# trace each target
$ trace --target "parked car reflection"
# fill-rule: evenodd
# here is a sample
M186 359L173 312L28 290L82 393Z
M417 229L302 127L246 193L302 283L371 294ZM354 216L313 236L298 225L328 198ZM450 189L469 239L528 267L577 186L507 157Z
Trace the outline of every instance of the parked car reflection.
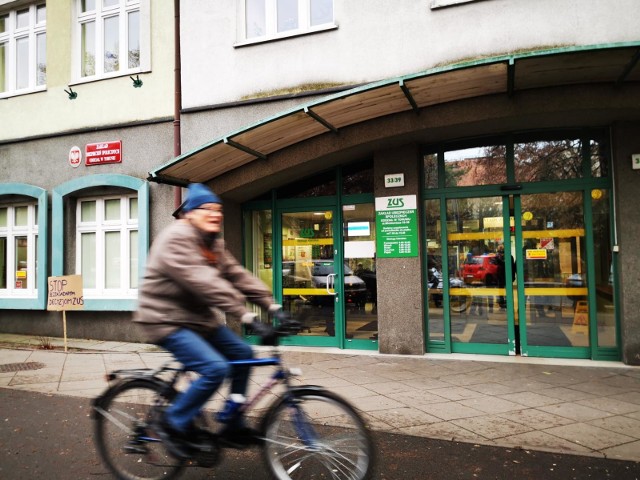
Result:
M330 291L333 287L332 282L334 277L328 277L335 274L333 260L314 260L290 262L283 262L283 288L321 289L326 290L328 280ZM363 309L367 299L367 286L364 280L356 275L348 265L344 263L343 270L343 278L345 301L347 305L352 305ZM334 305L334 296L329 293L325 294L306 294L302 291L301 295L308 304L321 306Z

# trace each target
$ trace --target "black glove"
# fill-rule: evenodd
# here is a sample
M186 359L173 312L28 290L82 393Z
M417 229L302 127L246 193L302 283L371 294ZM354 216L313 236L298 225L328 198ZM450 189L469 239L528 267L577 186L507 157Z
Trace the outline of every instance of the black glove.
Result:
M288 323L292 321L292 320L291 316L289 312L281 308L272 314L273 319L275 320L277 325L287 324Z
M283 309L281 309L272 314L272 316L276 322L276 331L283 336L293 335L297 334L301 330L301 325L299 321L293 320L289 312Z
M273 346L277 345L277 340L278 336L276 332L272 326L268 324L256 321L255 321L249 325L252 331L251 333L260 337L262 345Z

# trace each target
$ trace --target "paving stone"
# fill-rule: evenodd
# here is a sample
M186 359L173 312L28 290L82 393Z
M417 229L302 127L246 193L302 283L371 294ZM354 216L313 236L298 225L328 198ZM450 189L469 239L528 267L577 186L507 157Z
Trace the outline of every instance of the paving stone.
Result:
M636 441L601 450L608 458L626 460L631 460L638 461L638 452L640 452L640 441Z
M577 404L604 411L613 414L625 414L640 411L640 405L638 405L606 397L605 397L577 401Z
M497 415L503 418L540 430L548 428L570 424L573 421L566 418L536 409L532 408L521 410L502 413Z
M584 423L576 423L543 430L548 433L594 450L601 450L632 442L635 442L634 438L591 425Z
M415 407L429 414L445 420L450 420L471 417L483 415L483 412L454 402L446 402L442 403L437 403L425 405L416 405Z
M378 419L395 428L401 428L409 426L421 425L425 424L441 422L441 419L435 417L415 408L404 407L402 408L396 408L371 412L370 415Z
M629 417L620 415L620 416L609 417L595 420L588 422L591 425L608 430L640 440L640 421Z
M501 443L521 447L525 449L529 449L556 452L583 454L587 454L593 451L588 448L550 434L542 431L532 431L525 433L504 437L496 441Z
M537 407L539 408L537 409L557 415L579 422L587 421L605 417L613 415L612 414L596 409L573 403L564 403L560 404Z
M484 397L462 400L456 403L487 413L493 414L522 409L522 405L510 401L495 397L484 396Z
M513 393L504 395L500 395L500 398L522 405L529 407L535 407L560 403L559 399L551 397L534 392L520 392L518 393Z
M496 415L489 415L483 416L453 420L452 423L465 429L473 432L486 438L494 440L500 438L528 432L535 429L528 426L502 418Z

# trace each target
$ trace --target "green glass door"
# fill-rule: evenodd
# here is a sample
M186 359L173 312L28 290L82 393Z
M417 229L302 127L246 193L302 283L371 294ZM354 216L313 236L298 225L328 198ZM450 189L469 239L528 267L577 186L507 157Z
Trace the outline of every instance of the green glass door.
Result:
M445 270L441 261L430 257L429 272L429 316L438 318L438 309L444 309L449 321L449 332L451 340L451 350L455 352L474 353L515 354L515 332L517 321L511 285L513 266L510 260L511 242L510 197L501 195L472 198L455 198L446 200L447 225L447 264ZM446 269L449 282L443 282L443 273Z
M345 320L345 328L343 334L345 348L366 349L378 349L377 287L376 274L376 232L375 211L373 203L346 204L342 208L342 247L341 251L343 255L343 293L344 301L340 304Z
M519 324L519 338L521 354L525 355L590 358L589 309L587 281L590 260L587 251L587 239L585 223L584 200L582 191L543 193L517 196L515 200L517 215L521 220L516 227L517 263L519 268L517 273Z
M335 333L342 331L342 315L339 306L342 302L342 287L339 280L343 278L344 270L337 244L336 225L336 216L333 208L322 207L302 210L296 209L284 210L279 213L282 281L280 287L283 307L302 324L302 330L298 335L287 338L285 343L303 345L340 346L341 337Z
M614 344L616 332L610 281L611 262L603 259L608 249L608 232L586 227L589 221L603 229L607 205L602 203L603 191L594 190L592 203L585 202L584 191L572 191L448 199L446 203L447 219L448 285L442 285L442 261L429 257L429 316L435 320L448 317L452 351L457 352L576 358L591 358L593 344L605 347ZM585 213L585 205L594 206L596 212L605 212L594 219ZM588 280L590 270L595 278L590 296ZM593 310L598 319L594 324ZM434 338L434 327L429 333Z

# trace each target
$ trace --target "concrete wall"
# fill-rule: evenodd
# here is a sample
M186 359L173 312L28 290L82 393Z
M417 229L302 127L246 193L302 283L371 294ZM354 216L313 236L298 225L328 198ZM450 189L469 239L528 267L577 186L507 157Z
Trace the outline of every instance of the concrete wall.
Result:
M421 264L421 256L402 258L378 258L376 262L377 296L379 343L380 353L421 355L425 352L425 342ZM419 200L420 185L419 148L414 143L397 148L380 150L374 156L374 193L376 197L403 195L416 195ZM404 173L405 186L391 190L384 188L384 174Z
M620 296L619 315L621 319L622 355L624 363L635 365L640 365L640 300L640 257L639 253L640 231L640 210L638 206L638 188L640 184L640 170L632 170L631 154L640 153L640 122L616 124L613 133L613 147L615 162L615 185L618 243L620 250L618 257L618 279L621 285Z
M638 39L637 19L640 15L640 2L633 0L616 0L614 4L600 0L537 0L533 1L499 0L472 2L433 11L428 0L354 0L334 2L336 30L237 47L243 36L243 2L232 0L191 0L182 4L182 30L184 107L192 107L239 100L280 89L291 90L305 84L358 84L418 72L443 64L518 51L554 47L634 41Z

